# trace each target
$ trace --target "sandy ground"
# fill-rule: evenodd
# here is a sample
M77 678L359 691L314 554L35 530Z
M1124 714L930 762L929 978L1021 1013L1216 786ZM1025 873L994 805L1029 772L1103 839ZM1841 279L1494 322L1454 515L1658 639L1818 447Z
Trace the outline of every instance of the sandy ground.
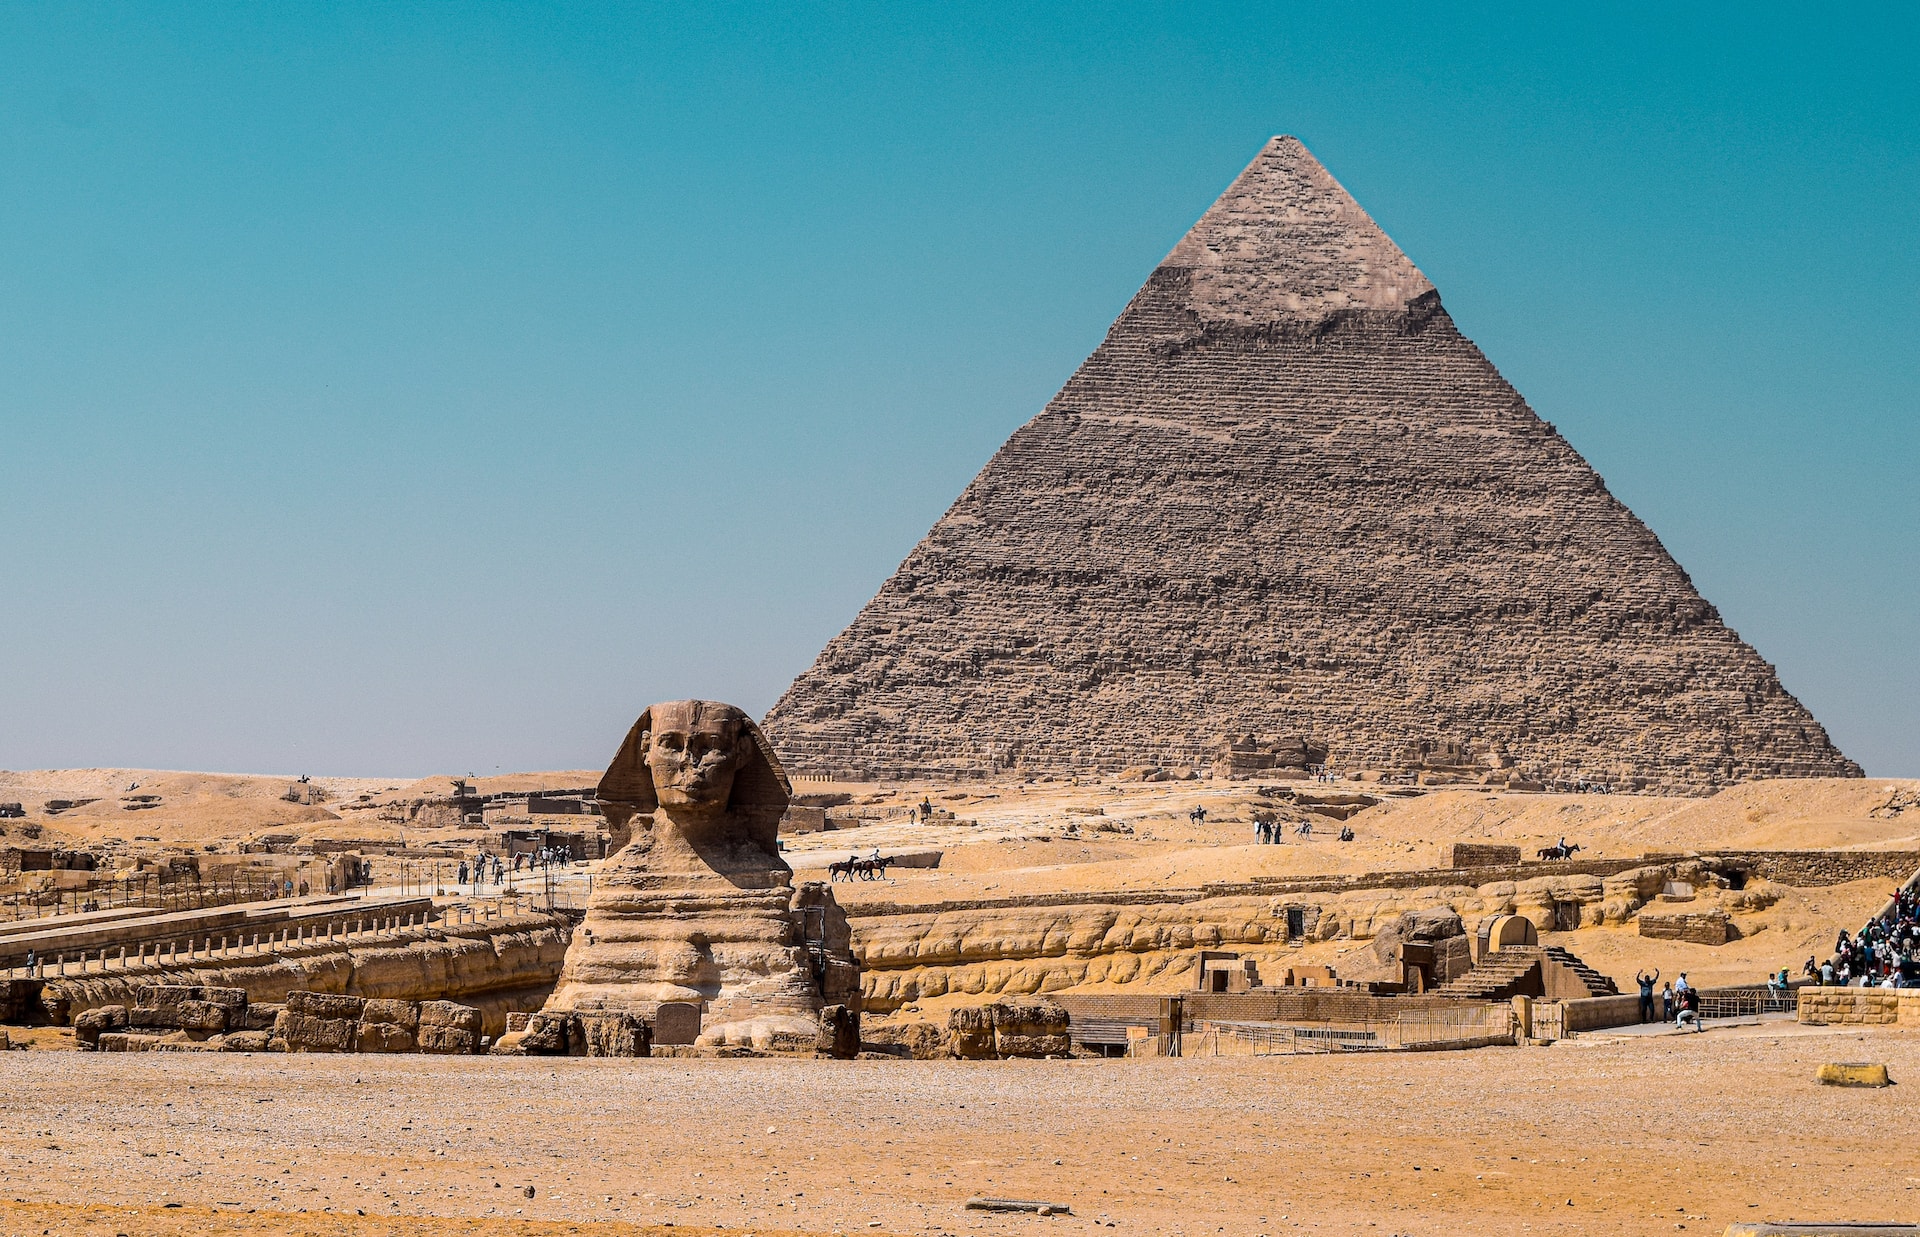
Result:
M1823 1060L1884 1060L1897 1080L1920 1077L1920 1034L1842 1031L1775 1023L1690 1035L1587 1036L1549 1048L1226 1060L959 1063L187 1056L17 1052L0 1059L8 1100L0 1115L0 1223L8 1233L632 1233L636 1224L757 1232L1270 1234L1282 1232L1448 1234L1716 1233L1735 1218L1920 1218L1912 1104L1902 1091L1820 1088L1812 1075ZM962 1210L970 1194L1065 1201L1071 1217L1000 1217Z

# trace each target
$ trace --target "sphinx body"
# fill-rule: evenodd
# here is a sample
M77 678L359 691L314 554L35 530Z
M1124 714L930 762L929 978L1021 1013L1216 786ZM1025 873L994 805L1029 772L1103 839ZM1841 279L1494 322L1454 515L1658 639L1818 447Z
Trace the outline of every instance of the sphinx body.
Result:
M558 984L545 1009L556 1012L636 1014L651 1021L663 1002L691 1003L702 1009L702 1042L759 1042L778 1030L812 1036L824 1002L823 977L832 969L837 999L843 999L851 964L845 921L823 890L810 885L797 892L774 839L791 794L783 770L753 721L733 706L703 700L655 704L638 719L600 784L599 797L620 848L599 873L585 920L569 947Z

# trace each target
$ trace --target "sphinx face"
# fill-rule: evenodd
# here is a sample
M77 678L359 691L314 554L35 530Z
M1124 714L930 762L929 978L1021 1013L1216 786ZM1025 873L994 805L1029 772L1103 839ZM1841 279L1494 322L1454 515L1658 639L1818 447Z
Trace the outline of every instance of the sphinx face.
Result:
M647 757L657 797L663 807L704 814L722 812L728 803L734 779L746 756L747 735L735 709L705 709L681 707L698 702L684 702L679 706L657 707Z

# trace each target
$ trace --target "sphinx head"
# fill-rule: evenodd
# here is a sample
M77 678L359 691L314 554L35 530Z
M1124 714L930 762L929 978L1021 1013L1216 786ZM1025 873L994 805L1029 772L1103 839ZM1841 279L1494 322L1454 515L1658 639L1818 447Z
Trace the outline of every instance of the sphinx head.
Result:
M630 835L629 822L637 818L649 822L657 811L678 823L682 834L704 838L737 835L773 852L778 822L789 802L790 786L772 749L750 717L733 706L711 701L688 700L654 704L637 719L599 785L598 796L618 848Z
M736 775L755 747L748 731L749 719L735 707L714 702L693 700L664 703L651 709L652 730L646 748L646 761L660 806L702 814L722 812L729 802Z

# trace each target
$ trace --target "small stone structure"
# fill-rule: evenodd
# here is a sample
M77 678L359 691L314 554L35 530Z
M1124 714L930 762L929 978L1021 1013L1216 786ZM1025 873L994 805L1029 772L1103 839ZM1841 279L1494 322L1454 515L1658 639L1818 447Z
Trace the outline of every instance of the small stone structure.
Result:
M1724 912L1716 910L1702 913L1662 913L1644 910L1636 916L1639 935L1646 938L1685 941L1690 943L1713 946L1724 945L1737 934L1731 920Z
M1028 1057L1059 1057L1071 1055L1068 1011L1055 1001L1042 998L997 1001L989 1005L956 1009L948 1016L952 1055L962 1059L982 1059Z
M846 920L823 882L793 887L791 870L778 853L776 833L792 794L785 773L756 725L739 708L693 699L654 705L637 719L599 785L598 798L619 848L596 882L584 923L568 949L560 981L542 1013L556 1016L630 1014L652 1025L663 1002L691 1004L702 1012L701 1044L767 1047L802 1041L811 1049L820 1034L819 1011L833 1003L859 1011L859 980Z
M1520 848L1516 845L1456 842L1448 848L1445 867L1459 869L1492 866L1516 866L1522 861Z
M1233 779L1261 777L1306 777L1310 767L1324 765L1329 755L1328 745L1318 740L1300 736L1266 739L1247 734L1223 739L1216 750L1212 765L1214 777Z
M1259 987L1261 982L1256 961L1230 952L1202 951L1195 968L1195 991L1238 993Z

